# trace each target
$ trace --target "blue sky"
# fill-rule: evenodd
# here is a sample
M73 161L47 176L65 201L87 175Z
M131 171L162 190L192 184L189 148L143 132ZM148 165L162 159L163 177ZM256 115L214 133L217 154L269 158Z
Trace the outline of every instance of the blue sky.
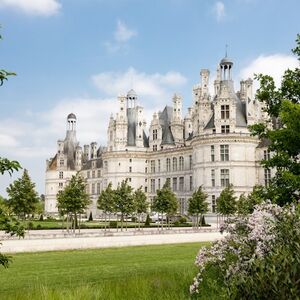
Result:
M69 112L76 112L78 119L78 138L82 144L94 141L105 145L107 123L111 112L116 112L116 96L133 87L139 94L139 103L145 107L148 122L153 112L170 103L172 95L175 91L183 96L185 109L191 105L191 89L199 80L200 68L210 68L212 83L217 64L225 53L225 45L228 44L228 54L234 61L234 75L237 89L239 79L252 76L255 71L272 74L278 82L284 69L297 66L298 62L291 54L290 49L295 45L294 41L300 28L299 14L300 4L299 0L229 0L225 1L203 0L20 0L0 0L0 17L2 40L0 44L1 68L15 71L17 76L8 80L0 89L0 156L17 159L28 169L40 193L44 192L45 159L55 155L57 139L64 137L66 116ZM16 177L0 176L0 194L5 195L5 187Z

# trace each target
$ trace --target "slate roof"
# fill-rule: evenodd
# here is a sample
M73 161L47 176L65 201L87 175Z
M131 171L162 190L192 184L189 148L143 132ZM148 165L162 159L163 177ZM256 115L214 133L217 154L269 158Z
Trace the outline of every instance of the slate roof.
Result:
M134 108L127 108L128 127L127 136L127 145L130 146L135 146L136 144L136 112Z
M173 144L175 144L173 135L170 126L173 112L173 108L169 106L165 106L164 110L163 111L159 113L159 122L162 128L162 145L169 144L175 145Z
M99 158L90 160L85 163L82 168L82 170L87 170L92 169L92 162L96 160L96 167L94 168L102 168L103 166L103 160L100 156Z

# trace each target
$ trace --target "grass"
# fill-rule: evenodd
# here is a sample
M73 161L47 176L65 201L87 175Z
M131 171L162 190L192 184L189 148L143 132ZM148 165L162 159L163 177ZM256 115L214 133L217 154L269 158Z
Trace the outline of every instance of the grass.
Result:
M197 271L194 265L195 257L200 247L208 243L191 243L189 244L182 244L101 249L74 251L67 251L17 254L13 255L13 262L7 270L2 269L0 273L0 299L31 299L106 299L123 299L189 299L189 286Z

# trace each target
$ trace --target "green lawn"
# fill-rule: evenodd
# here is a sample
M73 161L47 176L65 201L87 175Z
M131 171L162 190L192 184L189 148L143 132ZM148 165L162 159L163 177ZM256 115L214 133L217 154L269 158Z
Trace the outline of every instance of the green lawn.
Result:
M206 243L192 243L190 244L182 244L117 248L74 251L67 251L17 254L13 255L13 262L7 270L2 268L0 272L0 299L7 299L105 299L173 299L189 299L189 286L197 270L193 263L199 248Z

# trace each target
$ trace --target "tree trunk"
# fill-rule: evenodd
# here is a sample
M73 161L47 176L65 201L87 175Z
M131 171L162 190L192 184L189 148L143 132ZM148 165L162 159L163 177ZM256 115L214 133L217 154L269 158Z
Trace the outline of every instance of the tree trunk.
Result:
M123 212L121 215L121 231L123 231Z
M81 218L81 214L79 214L79 219L78 223L79 235L80 233L80 228Z

